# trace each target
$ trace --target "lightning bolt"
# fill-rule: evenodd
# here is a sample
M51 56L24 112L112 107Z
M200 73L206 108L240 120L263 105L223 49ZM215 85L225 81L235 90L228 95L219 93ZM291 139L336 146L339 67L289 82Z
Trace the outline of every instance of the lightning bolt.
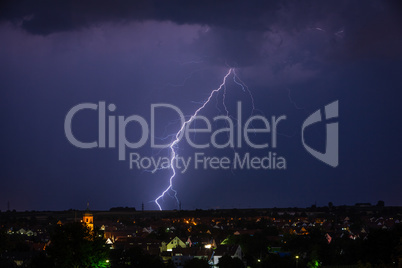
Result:
M170 168L172 170L172 174L169 180L169 186L163 191L161 195L157 197L154 201L160 210L162 210L162 208L158 201L165 196L165 194L171 195L168 191L172 191L176 200L177 204L181 204L177 196L177 191L173 189L173 180L176 175L176 170L174 164L174 162L178 156L175 149L180 141L180 137L185 129L186 126L190 124L194 120L201 110L203 110L205 107L211 100L214 95L220 91L223 91L222 98L222 104L227 116L230 116L230 113L226 105L226 82L229 76L232 74L234 83L241 87L243 92L247 92L251 100L252 106L251 115L256 111L255 106L253 95L247 86L238 76L234 68L230 68L224 77L222 82L218 88L214 90L212 90L209 96L193 114L190 118L181 125L181 127L177 133L172 135L175 139L170 143L169 147L171 151ZM189 76L186 80L190 78Z
M176 175L176 171L174 163L176 160L178 155L176 152L177 145L180 141L180 138L187 125L189 125L206 106L211 100L214 95L219 92L223 90L222 97L222 104L227 116L231 118L230 113L226 104L226 97L227 91L226 86L226 82L228 78L232 73L233 77L233 82L240 87L241 87L242 91L247 93L251 99L251 103L252 107L250 117L256 112L263 114L262 110L257 110L255 107L255 101L253 96L251 92L247 86L239 77L236 72L235 68L230 68L224 77L222 82L218 88L212 90L206 101L199 104L201 105L191 116L188 120L183 123L177 133L169 136L175 139L170 143L169 147L171 152L170 167L172 174L169 179L169 185L154 201L160 211L162 208L158 201L166 195L166 194L172 197L170 191L174 193L174 198L179 206L180 202L177 196L177 191L173 189L173 180ZM288 89L288 97L291 104L293 104L296 109L301 110L305 110L304 108L298 107L296 103L292 100L291 95L290 89ZM180 86L183 86L188 79L190 79L193 73L191 73ZM320 28L316 28L317 30L324 31ZM280 135L291 137L287 135L282 134ZM218 98L218 94L216 97Z
M154 201L160 210L162 210L162 208L158 201L166 195L170 190L174 192L174 197L179 205L179 201L177 196L177 192L173 188L173 180L176 175L176 170L174 164L175 159L176 161L177 154L175 149L180 140L180 137L184 130L186 126L192 122L196 117L201 110L209 103L215 93L219 92L223 87L226 92L225 87L226 81L230 74L236 75L233 68L230 68L226 75L224 77L222 82L218 88L214 90L212 90L209 96L205 102L199 107L189 119L182 124L180 129L176 134L174 139L169 146L171 153L170 167L172 170L172 174L169 180L169 186L163 191L161 195L157 197ZM226 107L225 108L228 114Z

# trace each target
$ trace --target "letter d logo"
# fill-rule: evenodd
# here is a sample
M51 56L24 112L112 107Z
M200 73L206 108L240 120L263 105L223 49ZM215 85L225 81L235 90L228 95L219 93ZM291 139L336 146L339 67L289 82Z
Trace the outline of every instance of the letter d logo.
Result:
M338 123L326 123L326 149L324 154L308 146L305 142L304 136L304 132L305 128L309 126L318 122L322 121L320 110L318 110L310 115L304 122L302 126L302 143L306 150L316 158L325 163L333 167L337 167L339 162L338 149ZM325 106L325 119L338 118L338 100Z

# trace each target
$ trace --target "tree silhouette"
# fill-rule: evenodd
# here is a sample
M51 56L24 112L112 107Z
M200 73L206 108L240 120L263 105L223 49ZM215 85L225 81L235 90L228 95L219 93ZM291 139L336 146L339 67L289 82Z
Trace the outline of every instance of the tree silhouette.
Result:
M185 263L184 268L208 268L210 267L207 261L202 259L194 258Z
M73 267L77 268L82 267L108 267L108 250L105 245L102 234L97 230L92 231L84 225L80 223L69 223L64 225L56 225L51 235L51 241L49 246L46 250L50 257L56 267L64 268L65 267Z
M230 256L226 254L225 255L220 258L219 257L218 267L221 268L244 268L244 265L242 261L238 258L233 258Z

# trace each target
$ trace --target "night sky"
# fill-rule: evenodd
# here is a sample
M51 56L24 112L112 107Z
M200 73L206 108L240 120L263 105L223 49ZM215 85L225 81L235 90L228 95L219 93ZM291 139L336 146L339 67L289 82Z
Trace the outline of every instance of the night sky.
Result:
M237 102L241 101L243 125L250 115L286 117L277 128L277 148L257 149L247 147L194 149L183 139L178 145L176 152L185 158L193 157L196 152L209 156L233 158L234 153L263 157L272 152L286 159L286 169L194 169L194 162L185 173L178 173L173 182L183 209L247 208L324 206L331 202L336 205L383 201L388 205L402 205L402 144L401 140L402 62L402 5L396 1L206 1L14 1L2 2L0 9L0 115L1 128L0 210L12 209L21 210L46 210L85 209L87 201L94 210L119 206L140 208L143 201L146 210L159 209L153 201L168 187L171 169L160 170L154 173L129 167L128 154L133 153L149 157L168 157L171 150L151 148L150 137L145 145L137 149L126 148L126 161L119 161L118 148L102 148L82 149L71 144L65 135L64 122L69 110L80 103L115 104L116 111L107 111L106 116L125 116L138 115L150 122L152 104L164 103L177 106L187 118L206 101L211 91L218 88L231 67L253 95L236 83L232 74L227 78L226 91L218 91L199 114L209 119L219 115L226 115L225 105L235 124ZM339 166L333 167L318 160L306 151L301 142L301 126L309 115L335 101L339 102L339 117L335 120L339 125ZM98 111L86 109L77 113L72 122L73 135L81 142L98 141ZM172 141L180 126L178 114L168 109L160 109L155 118L155 141L160 142ZM323 152L325 148L326 122L321 122L305 130L306 142L312 147ZM126 127L127 140L137 141L141 135L139 124L134 122ZM177 209L177 204L170 190L160 202L163 209ZM272 142L270 133L249 134L255 143ZM206 144L211 138L211 133L192 134L192 140ZM214 122L212 126L213 131L226 127L224 122ZM200 120L191 125L194 129L206 127ZM217 139L222 143L229 138L222 132ZM255 128L261 127L261 122L255 122Z

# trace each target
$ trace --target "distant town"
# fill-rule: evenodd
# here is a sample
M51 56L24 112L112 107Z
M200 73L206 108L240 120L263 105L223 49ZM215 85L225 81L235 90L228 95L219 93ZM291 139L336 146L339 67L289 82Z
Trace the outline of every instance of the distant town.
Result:
M376 204L358 203L352 206L335 206L330 202L325 207L290 208L200 210L150 211L127 207L112 208L108 211L92 211L89 207L83 210L51 211L32 211L18 212L9 210L0 214L1 231L0 236L0 267L207 267L402 267L402 207L385 206L382 200Z

